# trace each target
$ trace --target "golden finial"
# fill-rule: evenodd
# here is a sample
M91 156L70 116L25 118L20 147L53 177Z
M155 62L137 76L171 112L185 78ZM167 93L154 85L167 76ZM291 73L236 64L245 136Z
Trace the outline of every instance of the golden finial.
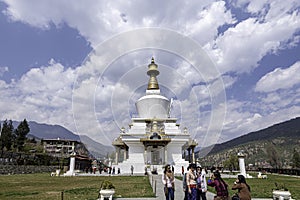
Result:
M151 62L153 64L155 64L154 57L152 57Z
M158 82L156 76L159 75L159 71L157 69L157 63L156 65L154 59L152 56L151 63L148 65L148 69L147 73L150 77L148 84L148 88L146 89L150 90L155 89L159 89L159 87Z

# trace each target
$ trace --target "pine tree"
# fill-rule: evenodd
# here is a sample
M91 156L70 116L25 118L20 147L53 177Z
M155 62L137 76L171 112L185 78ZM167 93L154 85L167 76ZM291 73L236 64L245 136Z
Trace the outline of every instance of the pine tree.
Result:
M18 151L22 151L24 149L24 145L26 138L27 135L30 131L29 125L28 124L25 118L18 126L16 130L15 129L16 141L16 146L18 150Z
M0 122L0 131L1 129L0 134L0 143L1 153L1 157L3 157L3 152L2 143L2 139L1 134L2 136L1 132L2 134L1 124Z
M1 132L1 149L2 153L5 147L7 151L11 150L11 149L13 142L13 130L14 128L12 124L12 120L7 121L7 118L3 123L3 124Z

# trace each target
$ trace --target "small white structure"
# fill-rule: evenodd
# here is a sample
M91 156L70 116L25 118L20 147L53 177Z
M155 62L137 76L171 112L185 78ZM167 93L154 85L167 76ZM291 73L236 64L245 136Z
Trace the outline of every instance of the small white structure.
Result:
M182 167L186 168L189 163L182 158L182 152L186 149L193 152L192 159L190 162L195 162L194 149L197 145L196 141L191 139L187 129L183 131L180 130L180 125L176 123L178 119L170 117L171 101L166 97L161 95L158 83L156 76L159 75L159 72L153 58L151 62L148 66L147 74L150 76L147 89L146 94L136 101L136 108L138 113L138 117L132 118L132 122L129 126L127 133L124 127L121 130L120 136L112 142L116 149L116 158L114 166L121 169L122 173L131 173L131 166L133 166L133 174L145 174L145 168L150 171L157 168L157 173L162 173L162 169L164 165L169 164L173 166L175 174L181 174ZM122 161L118 157L123 157Z
M58 169L54 172L51 172L50 176L60 176L60 169Z
M273 192L273 200L292 200L291 195L291 193L289 191L275 190Z
M64 176L75 176L75 170L74 172L75 168L75 158L76 154L74 151L72 154L71 152L70 159L70 164L69 169L65 174L64 172Z
M109 198L107 199L112 200L113 196L113 195L115 192L115 190L113 189L107 189L103 190L100 190L99 194L100 192L100 200L104 200L105 198Z
M257 178L266 179L267 179L267 175L266 174L262 174L262 172L259 172L257 176Z

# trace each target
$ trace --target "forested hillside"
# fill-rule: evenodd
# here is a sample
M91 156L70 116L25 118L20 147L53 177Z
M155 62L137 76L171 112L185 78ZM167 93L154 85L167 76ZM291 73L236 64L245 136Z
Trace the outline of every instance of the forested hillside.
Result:
M245 161L247 165L251 164L257 167L282 167L287 168L295 165L294 158L300 151L300 117L274 125L265 129L254 132L252 132L224 143L215 145L207 155L207 148L197 152L197 156L203 165L210 166L223 166L232 156L236 156L239 151L244 151L246 156Z

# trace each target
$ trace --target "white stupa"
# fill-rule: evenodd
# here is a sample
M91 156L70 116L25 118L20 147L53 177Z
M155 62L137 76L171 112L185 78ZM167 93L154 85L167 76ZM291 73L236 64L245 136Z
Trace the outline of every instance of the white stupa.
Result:
M146 95L141 97L136 103L136 107L138 114L138 118L131 118L132 122L129 126L128 132L123 127L121 130L120 136L113 141L113 144L116 148L116 157L114 166L121 169L121 173L131 173L131 166L133 166L133 174L143 174L146 166L149 172L157 169L158 173L162 173L162 167L167 164L174 166L175 173L180 175L183 166L185 170L189 163L189 162L183 159L182 153L184 149L192 150L192 154L194 154L194 149L197 144L194 140L192 140L186 128L182 132L176 118L170 118L170 100L160 94L159 83L158 85L157 77L159 74L158 67L153 58L148 67L147 73L150 77L148 84ZM192 157L194 160L194 155Z

